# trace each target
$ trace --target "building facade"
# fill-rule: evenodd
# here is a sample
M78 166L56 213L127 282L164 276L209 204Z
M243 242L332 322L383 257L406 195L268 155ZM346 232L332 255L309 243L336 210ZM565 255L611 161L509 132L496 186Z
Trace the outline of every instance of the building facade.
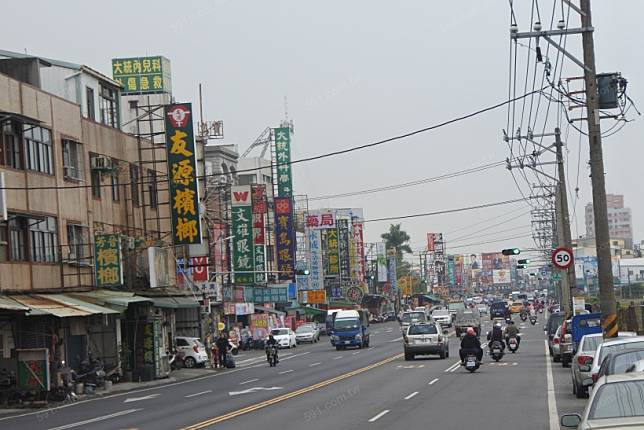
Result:
M624 195L607 194L608 218L610 239L623 239L625 243L625 248L632 249L633 245L632 213L630 208L624 207ZM592 203L588 203L585 208L585 214L586 236L589 238L595 238L595 233L594 212Z

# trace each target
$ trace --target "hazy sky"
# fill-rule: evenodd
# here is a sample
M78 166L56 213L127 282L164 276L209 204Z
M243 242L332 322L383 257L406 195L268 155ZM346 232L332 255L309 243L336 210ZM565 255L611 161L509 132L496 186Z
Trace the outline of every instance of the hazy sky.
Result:
M1 48L86 64L110 75L110 58L159 54L171 59L174 94L178 100L197 102L197 83L204 84L206 117L224 120L226 141L237 143L242 152L266 126L277 126L285 115L284 97L288 96L288 115L295 123L293 159L346 148L422 128L505 100L508 96L509 2L500 0L308 1L109 1L24 1L6 3L0 32ZM507 110L503 108L454 125L371 149L293 167L296 192L312 197L370 188L436 176L504 159L510 154L500 132L506 126ZM442 210L516 198L520 195L508 171L501 167L479 173L388 192L311 202L310 207L364 207L366 219ZM630 82L629 95L644 108L643 74L644 4L641 0L593 1L598 71L621 71ZM402 221L416 249L423 246L426 231L447 231L448 248L456 252L497 250L507 245L532 246L529 237L465 248L461 246L529 233L528 205L522 203L502 207ZM607 192L622 193L633 212L636 239L644 237L644 201L641 189L643 125L640 117L604 142ZM573 189L579 175L578 231L584 233L583 206L590 201L587 140L581 140L581 167L577 176L579 133L569 131L569 177ZM529 29L531 0L513 0L522 32ZM387 227L386 221L366 225L367 241L375 241ZM542 20L548 23L554 0L540 0ZM567 60L563 76L580 76L581 70ZM518 94L522 94L526 65L520 61ZM570 36L566 47L578 51L582 38ZM506 223L477 233L478 229L513 218ZM529 191L526 182L517 177L524 191ZM551 118L556 119L557 108L553 103ZM464 228L486 219L481 225Z

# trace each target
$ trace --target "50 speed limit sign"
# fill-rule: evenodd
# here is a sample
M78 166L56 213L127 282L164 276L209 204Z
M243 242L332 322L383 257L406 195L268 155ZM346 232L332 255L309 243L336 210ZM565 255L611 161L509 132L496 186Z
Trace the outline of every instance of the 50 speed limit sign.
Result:
M574 258L572 250L568 248L558 248L553 250L551 257L553 265L560 269L568 269L573 263Z

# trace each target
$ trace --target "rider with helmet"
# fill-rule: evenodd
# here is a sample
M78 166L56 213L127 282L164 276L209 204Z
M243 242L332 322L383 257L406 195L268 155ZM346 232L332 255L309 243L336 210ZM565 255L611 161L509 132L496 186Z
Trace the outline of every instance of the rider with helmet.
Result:
M488 333L487 338L489 346L490 345L496 341L500 343L502 352L505 348L505 346L502 328L500 323L496 323L493 327L492 331Z
M459 353L460 358L463 363L465 358L468 354L475 354L479 363L482 359L483 355L483 351L479 340L473 327L468 327L467 330L466 335L462 337Z

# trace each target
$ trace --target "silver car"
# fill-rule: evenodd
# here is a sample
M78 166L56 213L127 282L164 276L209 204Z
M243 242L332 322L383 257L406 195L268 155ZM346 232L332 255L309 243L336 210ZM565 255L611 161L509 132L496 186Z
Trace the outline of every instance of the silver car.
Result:
M644 336L630 336L628 337L619 337L615 339L605 341L598 346L592 362L591 376L594 381L598 379L599 370L604 359L611 353L631 349L644 349Z
M573 392L579 399L584 397L588 394L587 386L584 385L584 381L591 378L591 367L596 350L603 340L603 333L592 334L584 335L581 339L575 355L572 360L571 367Z
M552 357L553 362L561 362L561 332L562 326L560 325L557 329L552 339L551 351Z
M434 322L412 323L406 330L403 337L404 343L404 350L405 360L410 360L414 359L416 355L420 355L437 354L442 359L449 357L449 338L446 332L443 332L439 324Z
M566 428L574 428L582 430L597 429L640 429L644 427L644 374L639 372L614 375L601 377L592 391L583 414L566 414L561 417L561 425Z

